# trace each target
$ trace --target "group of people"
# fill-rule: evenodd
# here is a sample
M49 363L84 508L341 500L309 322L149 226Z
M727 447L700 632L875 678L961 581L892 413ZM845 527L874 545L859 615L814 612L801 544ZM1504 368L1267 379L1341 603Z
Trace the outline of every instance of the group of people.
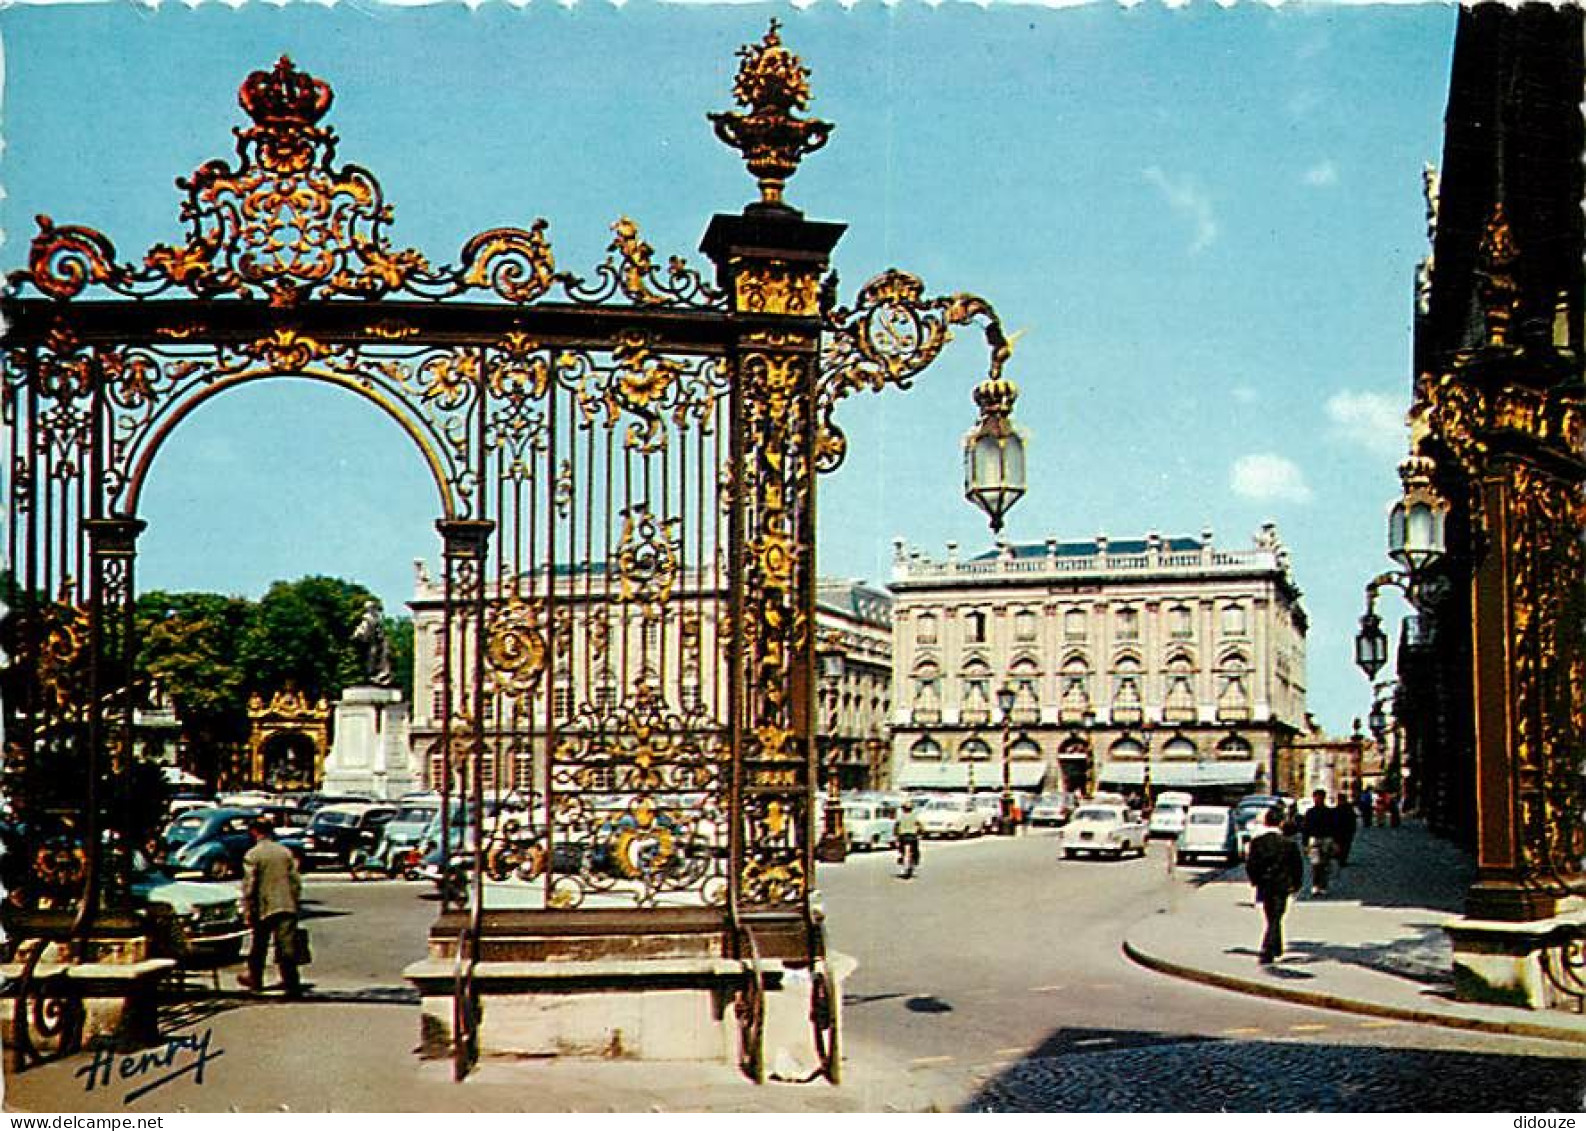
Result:
M1311 806L1302 817L1275 805L1266 812L1263 825L1253 833L1246 852L1246 870L1264 914L1266 929L1258 956L1262 965L1273 963L1283 952L1282 921L1291 897L1304 889L1306 855L1310 863L1312 895L1326 896L1335 870L1346 866L1360 822L1356 811L1365 812L1372 802L1358 797L1353 805L1341 796L1330 805L1324 790L1315 790Z

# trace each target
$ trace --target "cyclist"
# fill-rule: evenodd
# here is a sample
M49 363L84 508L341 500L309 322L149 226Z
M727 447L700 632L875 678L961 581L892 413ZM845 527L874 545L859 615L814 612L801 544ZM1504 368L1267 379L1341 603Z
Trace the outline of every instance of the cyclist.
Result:
M903 869L905 878L912 876L920 861L920 822L914 812L912 802L905 801L895 824L895 841L898 853L898 863Z

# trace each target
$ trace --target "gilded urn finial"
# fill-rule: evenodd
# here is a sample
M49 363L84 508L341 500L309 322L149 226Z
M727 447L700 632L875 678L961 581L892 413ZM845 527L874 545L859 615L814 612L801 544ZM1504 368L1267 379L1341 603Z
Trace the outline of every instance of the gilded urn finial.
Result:
M720 139L743 154L748 169L758 179L762 207L787 208L782 195L787 180L795 173L803 156L824 147L834 125L817 119L796 117L796 112L807 110L810 95L808 67L781 43L779 22L773 18L762 42L739 48L740 64L733 87L734 100L749 113L726 112L708 114Z

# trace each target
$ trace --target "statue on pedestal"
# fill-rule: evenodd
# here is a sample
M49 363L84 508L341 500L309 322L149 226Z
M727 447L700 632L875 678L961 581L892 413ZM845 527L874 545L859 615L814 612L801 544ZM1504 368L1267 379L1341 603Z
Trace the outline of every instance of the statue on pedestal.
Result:
M382 606L378 600L371 598L366 601L363 614L352 635L353 642L359 646L363 663L364 677L368 684L379 687L390 687L394 682L391 664L389 642L385 629Z

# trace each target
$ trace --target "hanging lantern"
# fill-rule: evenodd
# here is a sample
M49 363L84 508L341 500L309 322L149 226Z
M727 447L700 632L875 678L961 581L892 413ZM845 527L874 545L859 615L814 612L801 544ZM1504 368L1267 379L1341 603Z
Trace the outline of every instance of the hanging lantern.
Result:
M1372 680L1388 660L1388 640L1381 627L1381 618L1369 609L1360 619L1360 627L1355 639L1355 663Z
M1004 516L1026 491L1024 432L1012 423L1011 412L1018 395L1017 385L1005 378L992 377L975 387L973 396L980 410L979 420L964 440L965 497L988 514L992 533L1001 532Z
M1428 457L1412 455L1399 468L1405 492L1391 509L1389 519L1389 556L1416 577L1443 557L1446 551L1445 530L1449 504L1432 484L1431 477L1434 465Z

